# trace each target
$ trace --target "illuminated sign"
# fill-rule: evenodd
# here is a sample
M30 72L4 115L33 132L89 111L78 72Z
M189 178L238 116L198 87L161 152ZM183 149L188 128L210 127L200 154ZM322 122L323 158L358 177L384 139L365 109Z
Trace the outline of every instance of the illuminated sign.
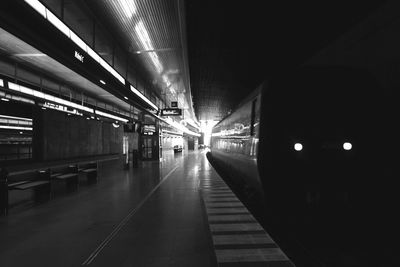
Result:
M48 108L56 110L68 113L82 116L83 114L76 110L76 109L61 105L52 103L50 102L45 102L41 107Z
M143 125L143 133L152 133L156 131L156 129L155 125Z
M75 52L75 58L82 62L83 64L84 56L83 55L76 51Z
M182 114L182 110L178 108L166 108L161 110L161 116L181 116Z

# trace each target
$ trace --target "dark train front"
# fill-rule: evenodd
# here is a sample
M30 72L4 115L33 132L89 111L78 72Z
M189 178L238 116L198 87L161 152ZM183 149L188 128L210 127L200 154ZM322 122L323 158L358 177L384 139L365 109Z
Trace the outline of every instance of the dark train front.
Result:
M265 215L265 227L281 240L295 243L312 254L325 247L327 251L331 251L338 246L351 248L363 246L362 242L373 227L387 227L391 218L395 192L392 190L390 148L390 133L386 128L388 116L379 94L378 86L369 73L362 70L334 67L307 68L303 67L269 79L251 95L231 114L216 125L213 130L211 149L212 158L226 176L234 184L248 188L244 191L255 192ZM322 266L348 266L339 264Z

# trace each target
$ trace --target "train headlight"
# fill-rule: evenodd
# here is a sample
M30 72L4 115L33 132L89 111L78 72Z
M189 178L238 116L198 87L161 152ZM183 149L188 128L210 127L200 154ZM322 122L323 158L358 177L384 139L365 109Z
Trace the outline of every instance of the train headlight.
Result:
M303 145L300 143L295 143L294 148L296 151L301 151L303 149Z
M343 149L348 151L349 150L353 149L352 148L352 144L350 142L346 142L344 143L343 144Z

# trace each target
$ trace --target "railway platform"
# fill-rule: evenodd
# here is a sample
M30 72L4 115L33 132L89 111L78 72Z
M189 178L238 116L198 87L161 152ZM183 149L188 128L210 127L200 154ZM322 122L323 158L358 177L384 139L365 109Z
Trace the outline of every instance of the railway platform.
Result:
M125 170L119 161L109 162L99 166L99 182L95 185L81 186L80 190L51 201L23 209L11 209L8 217L0 217L0 266L175 266L295 266L238 199L210 165L203 150L175 155L172 151L165 154L162 161L141 162L137 168Z

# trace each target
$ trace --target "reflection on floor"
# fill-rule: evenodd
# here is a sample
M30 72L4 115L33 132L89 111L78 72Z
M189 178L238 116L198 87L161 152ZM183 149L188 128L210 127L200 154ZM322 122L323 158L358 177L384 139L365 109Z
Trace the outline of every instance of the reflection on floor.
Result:
M269 262L273 266L292 266L275 264L289 263L273 242L218 176L207 160L204 151L188 152L176 154L165 152L162 161L141 162L137 168L124 169L120 161L109 162L100 166L98 183L94 185L82 185L78 191L60 196L42 204L11 209L8 217L0 217L0 266L121 266L259 266L253 264ZM268 254L272 257L279 257L278 261L273 259L259 259ZM254 263L244 262L250 259L257 259ZM231 205L226 201L235 201ZM232 257L232 248L236 257ZM237 252L243 253L242 258ZM241 236L236 236L239 231Z

